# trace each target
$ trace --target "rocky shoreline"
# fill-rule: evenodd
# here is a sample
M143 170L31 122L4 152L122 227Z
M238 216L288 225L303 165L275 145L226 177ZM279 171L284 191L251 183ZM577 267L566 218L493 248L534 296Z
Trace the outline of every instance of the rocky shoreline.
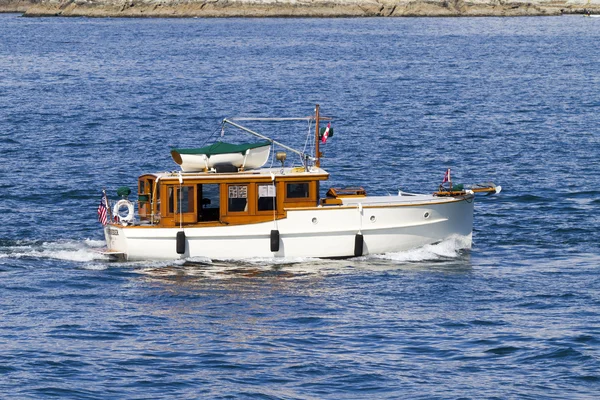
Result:
M93 17L423 17L476 16L546 16L566 14L582 14L586 11L600 13L600 0L569 0L565 1L545 0L520 1L512 0L0 0L0 12L14 12L33 17L46 16Z

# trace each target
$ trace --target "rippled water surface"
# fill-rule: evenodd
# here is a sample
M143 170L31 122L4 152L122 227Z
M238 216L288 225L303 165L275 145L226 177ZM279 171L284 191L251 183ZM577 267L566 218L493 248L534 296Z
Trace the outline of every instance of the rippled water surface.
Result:
M582 17L419 19L39 19L0 14L0 393L9 398L271 398L275 399L404 398L595 398L600 391L600 232L600 164L599 21ZM324 166L332 174L331 186L364 185L371 194L435 190L448 166L458 182L494 181L505 189L499 196L477 199L472 251L464 252L454 240L412 251L338 261L309 259L224 261L196 260L161 263L110 263L97 253L103 245L96 209L103 186L111 193L120 185L134 186L140 173L176 169L169 155L169 146L196 147L218 131L220 118L242 115L298 116L310 114L316 102L334 119L335 137L326 145ZM303 147L306 125L263 126L263 132L292 146Z

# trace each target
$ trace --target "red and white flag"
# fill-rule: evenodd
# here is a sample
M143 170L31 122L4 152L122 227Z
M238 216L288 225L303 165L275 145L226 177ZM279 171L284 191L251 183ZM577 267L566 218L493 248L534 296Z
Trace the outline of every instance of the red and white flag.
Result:
M98 221L104 226L108 224L108 217L107 215L108 211L106 201L106 197L103 195L99 206L97 211L98 215Z
M329 122L322 136L321 140L323 144L325 144L327 140L329 133L331 125Z
M451 181L450 173L450 169L449 167L445 173L442 183L442 184L447 182Z

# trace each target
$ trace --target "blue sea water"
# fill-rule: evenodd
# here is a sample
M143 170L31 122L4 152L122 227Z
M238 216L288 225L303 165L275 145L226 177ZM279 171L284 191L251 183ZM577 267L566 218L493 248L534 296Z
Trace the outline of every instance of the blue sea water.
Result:
M2 398L240 398L273 399L457 398L592 399L600 394L600 179L600 75L600 21L574 16L540 18L256 19L39 19L0 14L0 392ZM452 241L405 252L337 261L317 259L218 261L196 264L181 262L110 263L97 253L104 246L96 214L101 188L134 187L140 173L177 169L169 154L170 146L199 146L218 132L221 118L236 116L294 116L311 114L316 102L334 119L335 136L326 144L324 166L331 174L331 186L362 185L372 194L434 191L449 166L455 181L470 183L492 181L503 186L501 195L476 200L472 251L463 251ZM263 125L262 133L302 148L306 125Z

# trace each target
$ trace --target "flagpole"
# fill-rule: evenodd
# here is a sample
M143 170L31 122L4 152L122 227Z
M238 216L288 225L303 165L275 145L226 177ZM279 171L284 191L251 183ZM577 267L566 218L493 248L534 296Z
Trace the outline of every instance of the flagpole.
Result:
M315 157L316 159L315 164L318 169L320 166L320 160L321 154L319 148L319 123L320 119L319 114L319 104L316 104L315 113L316 122L315 129Z
M112 210L108 201L107 195L106 194L106 190L103 188L102 190L105 202L107 209L108 215L110 216L109 223L112 224L113 220Z

